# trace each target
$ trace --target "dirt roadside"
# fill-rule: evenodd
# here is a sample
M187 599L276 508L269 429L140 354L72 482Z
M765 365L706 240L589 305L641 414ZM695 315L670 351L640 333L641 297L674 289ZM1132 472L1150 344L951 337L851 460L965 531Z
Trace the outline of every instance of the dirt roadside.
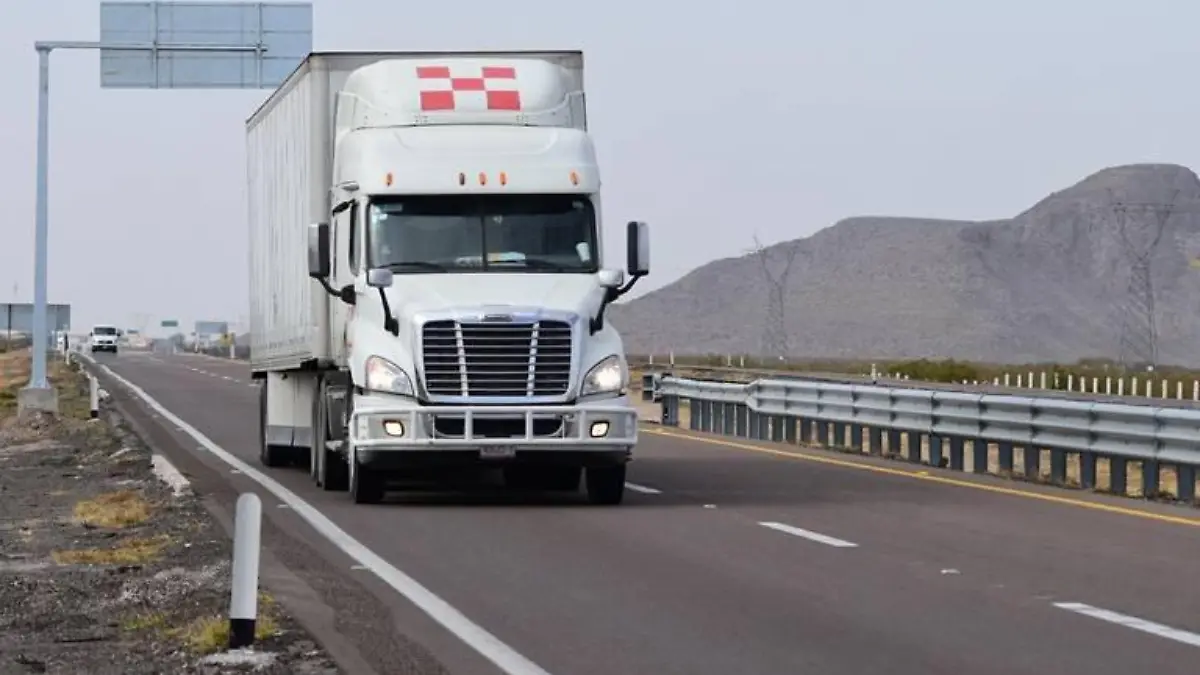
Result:
M341 672L321 647L272 599L269 588L261 589L257 646L252 654L225 653L228 638L229 566L232 552L228 534L191 492L178 493L154 474L151 452L115 414L89 421L86 379L60 361L51 365L51 378L60 393L61 416L16 416L16 390L27 381L28 353L0 353L0 674L45 673L71 675L207 674L252 672L274 674L333 674Z

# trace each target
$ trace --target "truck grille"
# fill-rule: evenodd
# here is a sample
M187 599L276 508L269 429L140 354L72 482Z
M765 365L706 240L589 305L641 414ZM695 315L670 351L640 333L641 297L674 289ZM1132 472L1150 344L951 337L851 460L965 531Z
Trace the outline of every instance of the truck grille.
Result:
M425 387L429 395L458 397L465 396L494 397L561 396L568 392L571 367L572 337L570 324L562 321L543 321L531 323L494 323L441 320L425 323L423 330L423 360Z

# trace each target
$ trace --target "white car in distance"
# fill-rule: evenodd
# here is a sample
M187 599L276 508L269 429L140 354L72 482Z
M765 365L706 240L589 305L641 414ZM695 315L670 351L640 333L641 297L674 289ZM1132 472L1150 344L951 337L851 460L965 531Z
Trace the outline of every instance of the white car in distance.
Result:
M114 326L108 325L95 325L89 334L89 346L92 353L99 351L106 351L116 354L118 351L118 340L122 332Z

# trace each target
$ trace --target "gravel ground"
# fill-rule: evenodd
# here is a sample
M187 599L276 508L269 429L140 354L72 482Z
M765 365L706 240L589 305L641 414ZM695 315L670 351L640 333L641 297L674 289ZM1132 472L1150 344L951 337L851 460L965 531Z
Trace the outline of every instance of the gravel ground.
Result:
M334 674L340 672L324 651L262 589L256 652L231 656L226 647L231 547L229 536L192 494L177 495L152 473L151 452L114 416L88 421L85 390L80 377L64 366L55 366L54 378L61 392L62 416L14 416L11 407L0 406L0 674L38 673L130 675L204 673ZM12 370L0 362L0 389L12 389Z

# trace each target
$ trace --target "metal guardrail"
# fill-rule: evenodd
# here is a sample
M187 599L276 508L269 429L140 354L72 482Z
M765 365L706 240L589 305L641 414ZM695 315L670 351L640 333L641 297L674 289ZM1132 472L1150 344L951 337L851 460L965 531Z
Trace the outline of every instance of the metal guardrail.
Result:
M1038 388L998 385L987 382L972 384L902 380L883 378L873 381L871 377L842 374L814 373L796 371L760 370L720 367L682 365L672 368L654 365L654 372L664 372L687 373L698 379L716 378L748 382L759 379L800 380L825 383L858 386L880 386L888 388L929 390L975 394L1009 395L1021 397L1035 396L1041 398L1087 402L1100 402L1200 410L1200 401L1186 398L1165 398L1153 395L1135 395L1131 392L1100 393L1048 388Z
M1141 463L1141 495L1163 498L1162 468L1173 468L1177 477L1176 499L1196 506L1196 469L1200 464L1200 410L1037 397L830 383L800 380L760 379L747 384L684 379L660 373L643 376L643 399L662 401L662 424L678 427L682 403L688 403L690 430L757 440L820 445L863 452L865 435L870 454L896 457L919 463L923 461L923 441L927 441L929 465L964 471L969 456L973 473L988 473L991 446L996 446L1000 474L1013 476L1014 448L1022 448L1024 476L1040 476L1043 450L1050 453L1050 482L1066 486L1068 460L1078 458L1078 483L1083 489L1097 489L1097 462L1106 458L1110 477L1109 491L1125 496L1129 462Z

